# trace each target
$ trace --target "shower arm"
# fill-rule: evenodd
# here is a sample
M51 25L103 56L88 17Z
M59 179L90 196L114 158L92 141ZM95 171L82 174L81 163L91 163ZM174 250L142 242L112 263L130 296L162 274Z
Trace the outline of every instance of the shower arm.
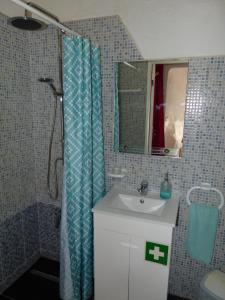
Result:
M56 16L40 6L32 2L28 2L27 4L31 7L32 7L38 10L43 13L49 17L53 19L57 22L60 23L60 21L57 16Z
M42 8L35 8L33 3L32 6L26 3L21 0L8 0L22 7L26 10L37 15L38 16L42 19L53 25L57 27L65 34L82 37L80 34L72 30L66 26L64 26L61 22L57 21L56 22L56 18L53 14L51 18L49 15L49 12L45 13L43 11L45 10ZM99 47L100 46L96 43L92 43L97 47ZM37 6L36 3L35 6Z

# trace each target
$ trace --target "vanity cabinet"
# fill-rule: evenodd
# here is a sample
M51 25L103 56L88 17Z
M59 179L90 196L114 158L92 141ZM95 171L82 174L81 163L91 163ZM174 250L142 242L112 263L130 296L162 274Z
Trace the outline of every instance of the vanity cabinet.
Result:
M144 220L124 215L108 214L104 212L95 210L94 213L94 254L95 296L95 300L167 300L167 295L170 259L173 225L154 222L144 219Z

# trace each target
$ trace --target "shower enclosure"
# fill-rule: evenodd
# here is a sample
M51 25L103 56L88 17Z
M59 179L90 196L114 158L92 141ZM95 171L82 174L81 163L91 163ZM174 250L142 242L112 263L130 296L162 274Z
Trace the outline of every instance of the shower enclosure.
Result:
M9 75L15 80L16 89L10 89L10 82L5 80L4 95L1 100L3 107L7 105L8 114L4 110L3 115L8 117L8 122L15 121L15 128L22 126L22 131L18 130L17 135L10 128L14 143L19 139L19 144L24 152L19 164L15 163L9 164L10 170L13 174L19 165L17 180L21 180L21 173L25 167L24 183L19 182L20 191L27 191L27 195L21 195L22 203L17 204L18 191L13 195L12 200L19 207L11 213L9 203L4 203L12 218L8 219L4 216L0 234L0 250L3 254L0 264L0 270L4 275L1 282L0 277L0 292L5 290L16 278L20 276L41 256L55 260L59 260L59 243L60 207L62 201L62 225L61 254L60 261L63 270L60 277L61 289L61 295L64 300L73 299L90 299L93 293L93 232L92 209L95 204L105 193L103 136L102 129L102 111L100 57L100 49L94 45L87 39L80 36L60 23L57 17L33 3L26 3L20 0L10 0L25 9L25 16L10 18L3 25L6 35L10 36L14 47L10 53L11 65L7 66L6 73L13 71ZM63 34L69 34L64 40L64 74L65 96L63 90L62 75L62 38ZM60 281L50 274L31 268L31 272L46 279ZM31 12L56 26L48 26L43 22L32 17ZM2 296L11 296L17 283L7 290ZM24 138L29 145L30 149L24 149ZM10 101L5 104L3 98L10 95ZM19 298L13 296L14 300L20 299L27 300L27 295ZM15 119L11 119L11 112L15 109ZM66 139L64 148L64 115ZM3 56L7 54L8 46L3 49ZM72 285L68 297L68 283ZM10 183L14 188L14 182L10 182L6 195L9 191ZM7 235L12 245L7 245ZM14 101L18 104L16 108L12 105ZM65 172L63 169L65 151ZM62 180L64 172L63 189L62 194ZM13 253L7 254L9 248ZM12 224L19 220L20 224ZM29 299L33 299L33 295L29 295ZM21 108L21 114L16 110ZM15 257L16 264L12 263ZM66 106L64 110L64 97Z
M33 19L29 12L25 12L26 17L10 18L0 14L0 64L1 68L0 89L0 108L1 112L0 119L1 130L0 149L0 245L0 293L9 286L30 267L41 255L53 260L59 260L59 230L63 165L63 112L62 61L62 35L60 30L42 21ZM48 13L48 17L56 22L59 20L52 15ZM37 9L37 5L29 3L33 9ZM45 10L40 9L41 13L47 14Z

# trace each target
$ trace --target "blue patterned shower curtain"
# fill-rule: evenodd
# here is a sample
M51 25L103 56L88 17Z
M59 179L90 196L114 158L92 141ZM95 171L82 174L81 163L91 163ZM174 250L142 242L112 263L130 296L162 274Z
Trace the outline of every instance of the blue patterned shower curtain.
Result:
M91 210L97 201L103 196L105 191L103 142L102 121L101 84L100 69L100 52L99 48L92 46L89 40L78 37L74 38L66 37L64 40L64 107L65 129L65 139L64 154L65 158L64 167L64 192L62 204L62 219L61 226L60 291L62 300L85 300L89 299L93 291L93 223Z

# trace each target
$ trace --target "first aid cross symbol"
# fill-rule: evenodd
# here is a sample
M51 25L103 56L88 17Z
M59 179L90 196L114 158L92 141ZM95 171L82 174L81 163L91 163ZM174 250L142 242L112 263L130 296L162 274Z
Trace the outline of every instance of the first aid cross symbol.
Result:
M149 255L150 254L154 256L154 260L159 260L160 257L164 257L164 252L161 252L159 247L155 246L157 247L154 247L154 250L150 249L149 251Z
M146 241L145 252L145 260L147 261L156 263L161 264L166 266L168 262L169 246L167 245L157 243L148 241Z

